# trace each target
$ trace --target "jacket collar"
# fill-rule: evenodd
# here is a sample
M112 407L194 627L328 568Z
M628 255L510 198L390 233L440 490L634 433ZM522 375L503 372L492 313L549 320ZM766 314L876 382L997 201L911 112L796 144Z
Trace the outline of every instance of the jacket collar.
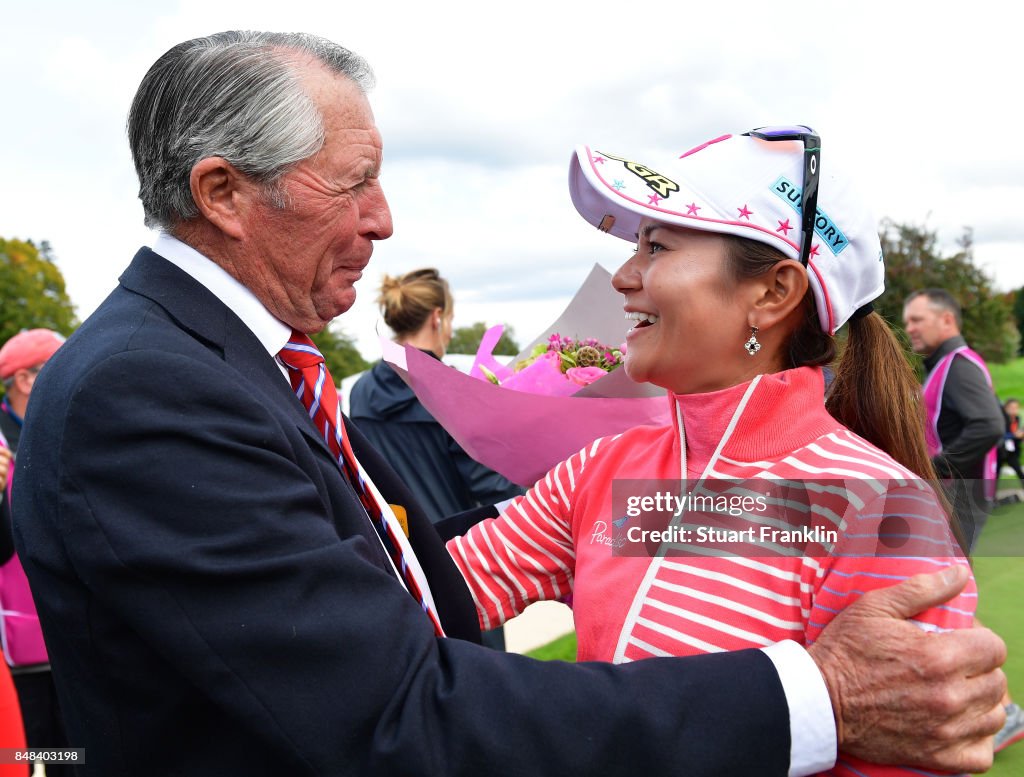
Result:
M820 368L802 367L761 376L722 452L724 456L743 461L756 461L781 456L821 436L838 430L842 426L826 411L823 373ZM683 416L689 452L699 460L707 460L718 445L737 407L751 383L745 383L718 391L700 394L671 395L677 412Z
M310 424L304 408L292 391L288 381L275 360L249 328L223 302L186 272L147 248L141 248L119 280L122 287L148 299L160 307L185 331L189 333L241 374L246 385L263 393L274 402L284 402L293 409L300 429L309 429L311 439L317 440L327 450L326 445Z
M941 359L956 349L966 345L967 344L962 335L957 335L948 339L939 345L933 353L923 359L926 371L931 372Z
M130 265L119 278L121 286L154 302L162 308L184 329L209 346L223 353L228 331L231 323L245 327L235 314L212 293L188 274L144 246L137 252Z

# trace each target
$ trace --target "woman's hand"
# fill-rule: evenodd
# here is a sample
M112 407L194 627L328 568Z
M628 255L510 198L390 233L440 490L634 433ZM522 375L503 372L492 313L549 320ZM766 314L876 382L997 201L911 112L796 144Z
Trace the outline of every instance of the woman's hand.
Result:
M9 470L12 459L12 455L9 449L5 447L0 447L0 487L5 489Z

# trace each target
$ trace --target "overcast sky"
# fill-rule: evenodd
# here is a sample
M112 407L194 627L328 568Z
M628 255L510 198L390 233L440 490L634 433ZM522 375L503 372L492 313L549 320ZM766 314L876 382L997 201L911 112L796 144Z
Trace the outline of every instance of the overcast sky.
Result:
M0 2L2 110L0 122L0 237L50 241L81 319L98 306L138 247L153 240L145 226L123 128L136 85L155 58L181 40L232 28L312 32L332 39L368 58L378 79L370 98L385 142L382 182L392 206L396 235L377 246L354 308L339 320L368 358L376 358L378 317L373 302L381 275L435 265L451 281L456 299L456 327L479 320L513 325L521 342L554 320L596 260L612 270L628 255L628 244L597 232L575 213L565 183L571 148L582 141L645 161L681 152L716 135L767 124L805 123L823 135L823 168L832 154L857 171L861 187L873 195L876 215L931 226L949 248L966 225L974 228L977 261L1003 290L1024 286L1024 144L1021 140L1020 30L1010 2L939 3L879 1L793 3L735 0L692 3L451 2L169 1L158 12L139 2Z

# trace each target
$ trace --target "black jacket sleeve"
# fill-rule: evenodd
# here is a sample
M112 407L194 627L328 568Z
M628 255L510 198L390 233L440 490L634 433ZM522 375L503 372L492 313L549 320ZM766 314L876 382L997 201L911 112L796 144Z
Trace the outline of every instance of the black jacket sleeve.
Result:
M16 540L37 601L72 745L89 751L82 775L126 775L155 764L161 774L216 775L552 775L786 775L791 740L785 699L775 668L761 650L646 661L624 665L547 663L489 650L459 639L438 639L416 604L388 570L358 502L302 414L292 424L263 397L239 389L240 380L193 359L137 350L107 358L67 391L49 393L43 383L27 438L22 440L17 487L31 521L16 521Z

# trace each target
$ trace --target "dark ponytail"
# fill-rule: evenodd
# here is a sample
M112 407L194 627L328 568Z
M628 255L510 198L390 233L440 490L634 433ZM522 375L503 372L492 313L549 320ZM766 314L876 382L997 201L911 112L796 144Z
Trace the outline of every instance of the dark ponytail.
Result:
M902 346L885 321L876 312L849 322L849 332L826 402L826 407L832 416L856 433L887 453L904 466L925 480L936 480L936 475L926 448L925 435L925 417L918 380L907 359Z

